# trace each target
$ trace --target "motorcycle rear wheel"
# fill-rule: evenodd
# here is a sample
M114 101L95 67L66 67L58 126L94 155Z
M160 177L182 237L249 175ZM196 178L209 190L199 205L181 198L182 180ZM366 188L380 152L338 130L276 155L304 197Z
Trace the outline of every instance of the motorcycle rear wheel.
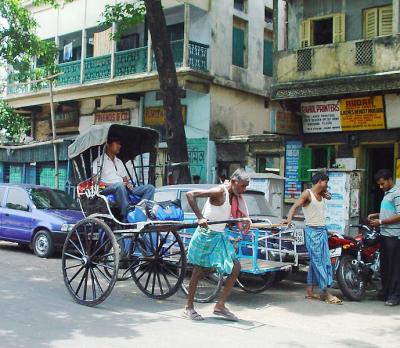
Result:
M358 270L357 266L353 266L351 262L355 259L350 255L345 255L341 257L341 258L337 272L337 278L339 287L342 292L349 300L354 301L361 301L365 295L366 287L366 282L362 274Z

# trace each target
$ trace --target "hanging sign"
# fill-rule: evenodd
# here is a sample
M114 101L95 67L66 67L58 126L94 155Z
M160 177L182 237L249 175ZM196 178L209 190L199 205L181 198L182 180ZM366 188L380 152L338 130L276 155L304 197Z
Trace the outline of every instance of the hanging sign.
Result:
M106 111L96 112L95 115L95 124L108 123L130 124L130 111L128 110L121 110L119 111Z

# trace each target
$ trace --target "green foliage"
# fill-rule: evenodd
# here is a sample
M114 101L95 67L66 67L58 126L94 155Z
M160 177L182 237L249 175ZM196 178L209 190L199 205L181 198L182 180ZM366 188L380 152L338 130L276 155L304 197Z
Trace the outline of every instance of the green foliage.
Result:
M145 17L146 11L144 1L139 1L133 4L129 3L118 3L114 5L105 5L105 9L103 13L102 12L103 21L101 21L101 25L107 26L111 26L113 23L117 23L117 30L112 38L115 40L121 38L122 34L131 27L138 24L143 22Z
M0 58L20 73L21 81L25 81L30 73L32 58L35 56L42 61L47 70L52 73L56 71L55 63L55 59L57 52L54 42L43 41L35 34L37 27L37 23L28 10L20 4L20 0L0 0ZM46 0L39 0L36 2L44 3Z
M2 100L0 100L0 143L21 143L26 133L30 127L27 119L23 116L17 113L9 106Z

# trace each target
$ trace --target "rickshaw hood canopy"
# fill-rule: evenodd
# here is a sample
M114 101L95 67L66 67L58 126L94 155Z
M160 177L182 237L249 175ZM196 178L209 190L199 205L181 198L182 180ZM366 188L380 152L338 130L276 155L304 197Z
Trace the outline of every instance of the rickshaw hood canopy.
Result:
M158 132L152 129L144 127L136 127L127 125L111 124L106 124L102 125L94 125L89 128L78 136L72 144L68 148L68 155L71 160L93 147L104 145L109 137L114 137L120 140L121 144L121 151L118 157L124 162L132 159L141 154L151 152L156 150L158 146L159 136Z

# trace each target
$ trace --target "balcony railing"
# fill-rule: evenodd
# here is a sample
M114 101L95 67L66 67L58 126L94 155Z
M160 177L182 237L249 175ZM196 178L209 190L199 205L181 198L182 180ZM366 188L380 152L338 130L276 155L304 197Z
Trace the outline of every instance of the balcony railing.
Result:
M278 52L275 57L276 69L276 83L286 83L302 81L320 80L330 78L380 73L400 70L400 61L396 59L400 46L400 35L392 36L379 37L369 40L350 41L336 44L332 44L299 49L298 50Z
M147 72L147 65L148 47L143 47L114 53L114 74L116 78L126 76ZM112 71L111 67L112 61L112 55L96 56L84 59L84 70L83 83L110 79ZM64 73L56 79L56 87L81 84L81 60L58 64L59 71ZM189 67L194 70L204 71L208 71L208 46L196 42L190 41L188 63ZM7 95L18 94L23 94L48 88L47 81L36 85L30 84L12 85L7 88ZM179 68L183 66L183 40L170 42L176 67ZM9 74L9 84L21 81L19 74ZM153 57L152 70L156 71L156 64Z

